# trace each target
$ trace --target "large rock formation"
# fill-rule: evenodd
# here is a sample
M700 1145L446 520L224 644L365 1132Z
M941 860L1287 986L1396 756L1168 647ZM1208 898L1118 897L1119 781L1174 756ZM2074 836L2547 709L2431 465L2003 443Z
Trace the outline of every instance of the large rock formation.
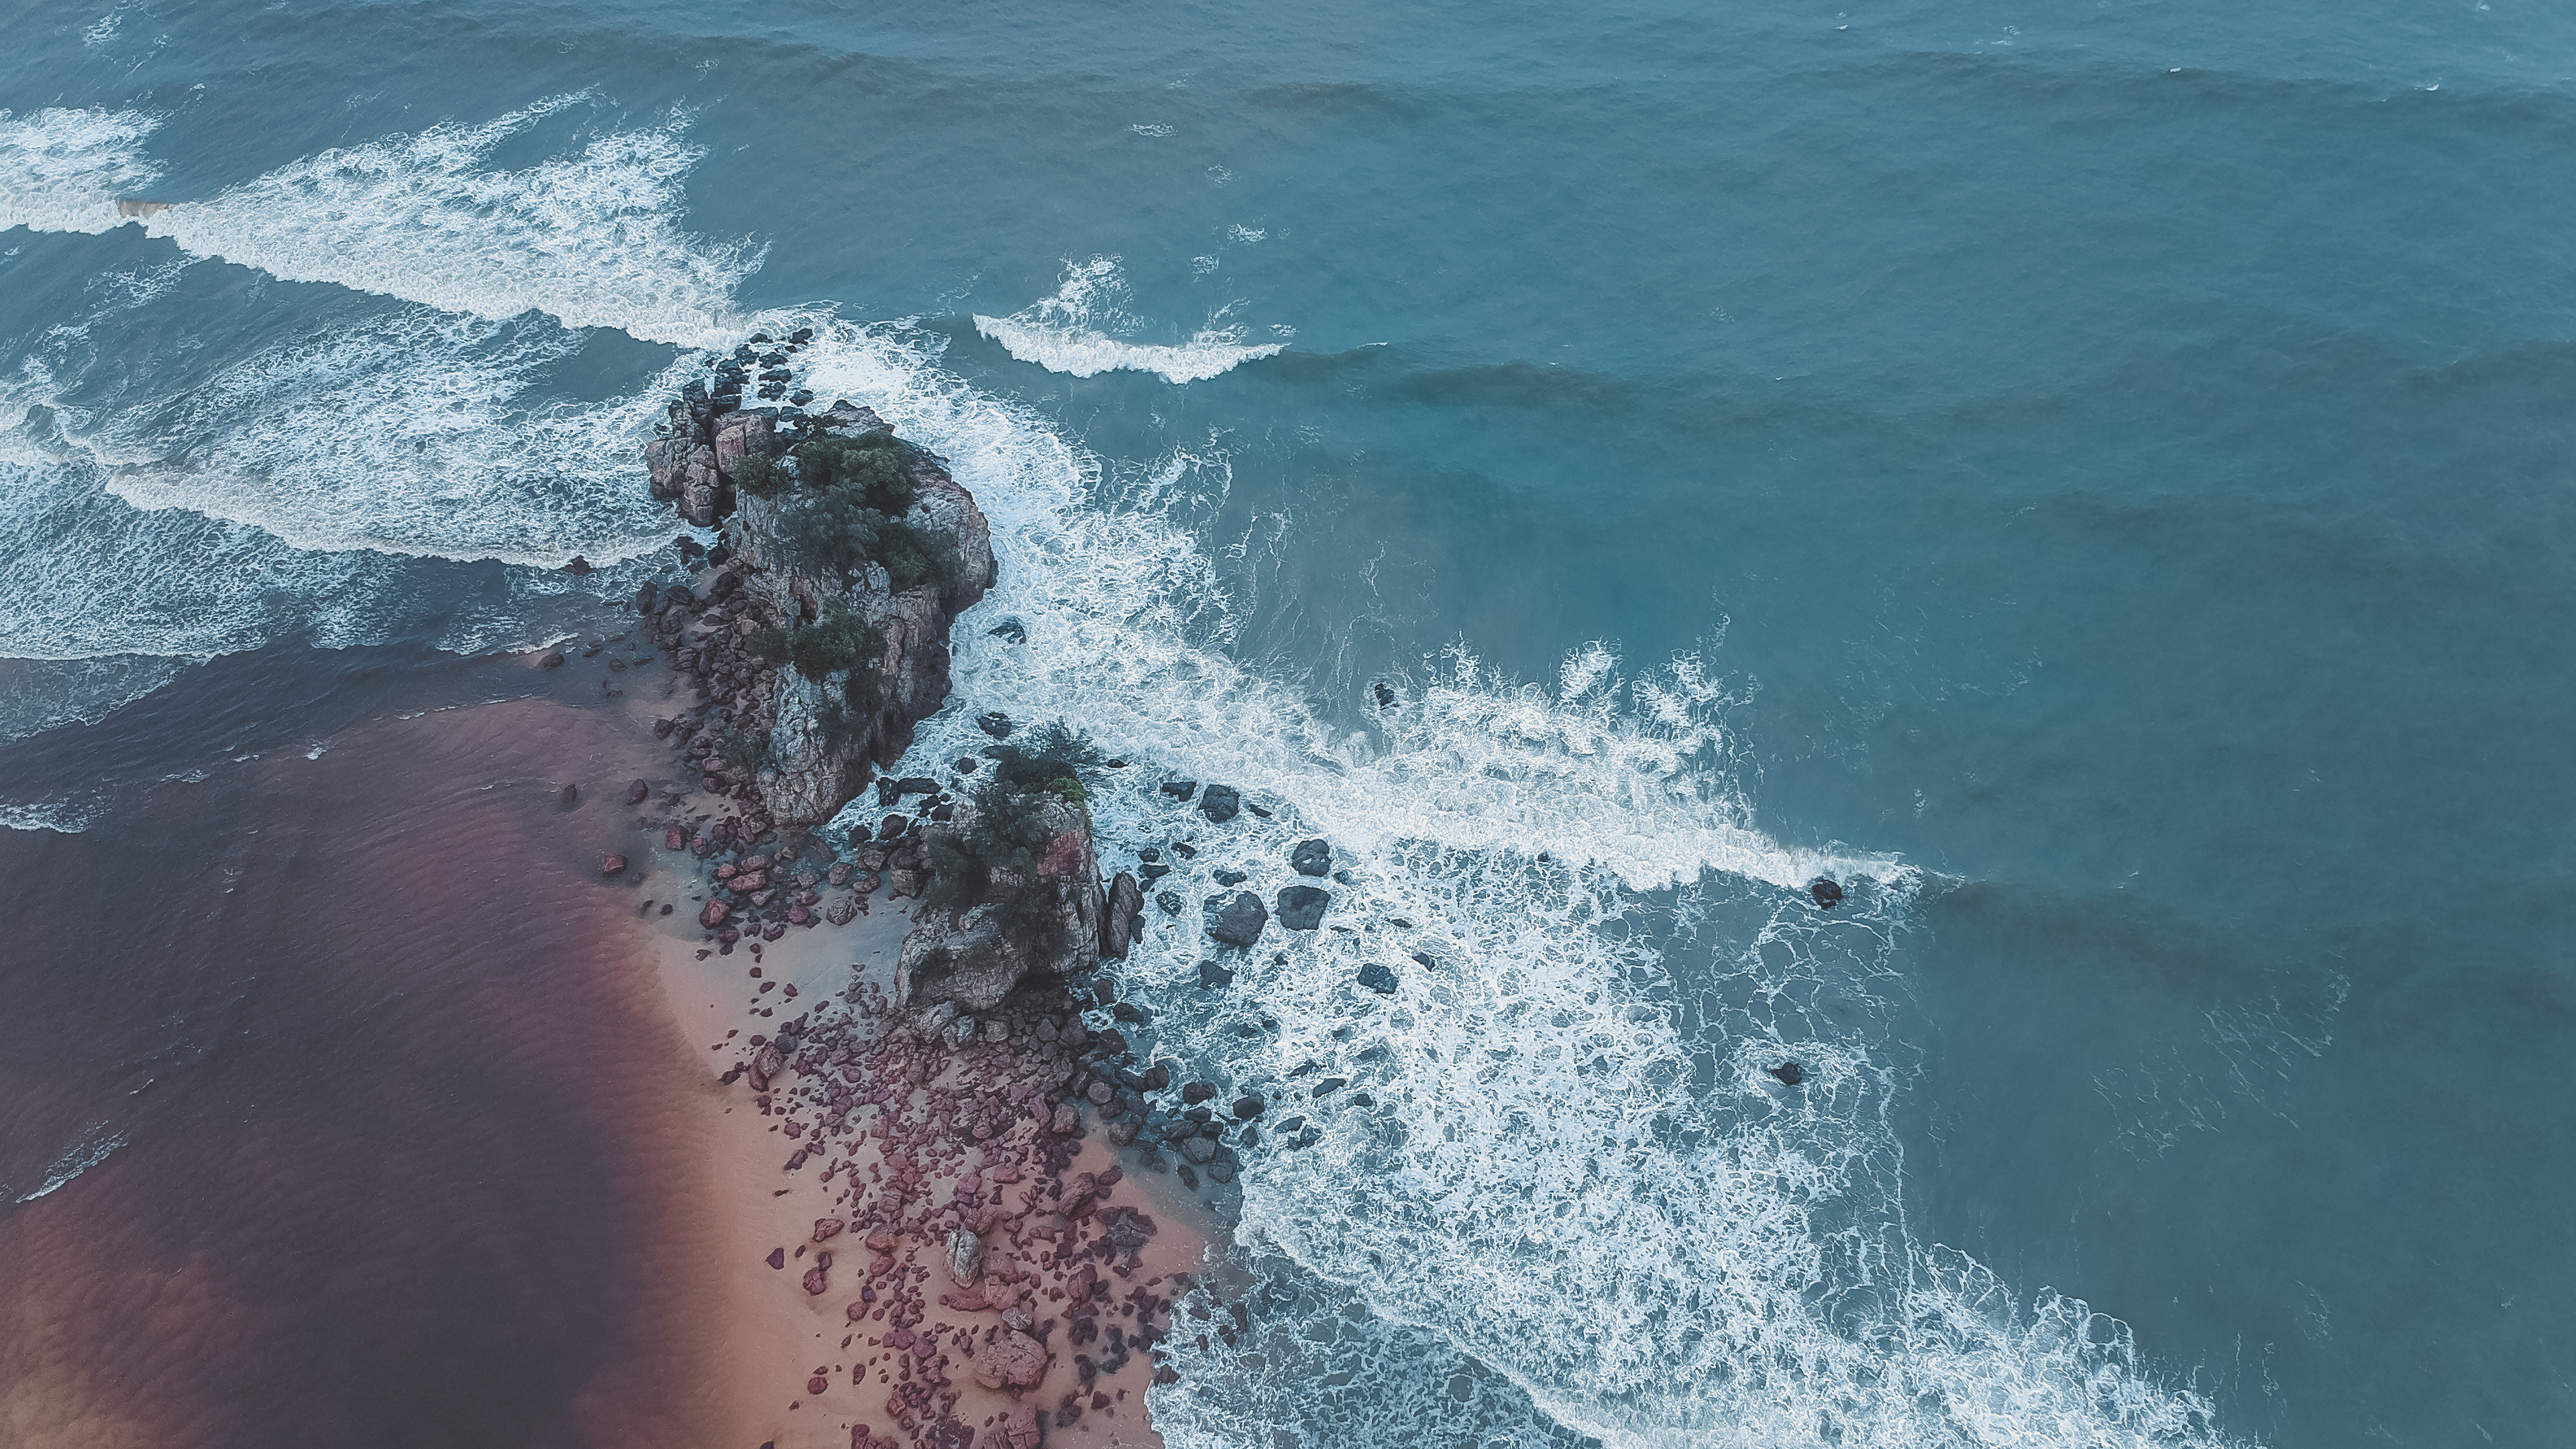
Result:
M1093 968L1099 959L1104 907L1089 817L1085 809L1051 798L1040 811L1048 843L1042 860L1032 872L994 871L965 905L949 911L924 907L904 943L897 966L897 1002L910 1007L950 1001L969 1011L990 1011L1024 979L1049 976L1067 979ZM924 832L932 841L973 831L978 807L962 802L955 819ZM1033 916L1044 923L1033 930L1026 923ZM1017 929L1006 929L1006 920L1023 922Z
M745 594L742 630L822 618L838 603L883 636L881 706L868 719L834 720L846 672L811 681L791 669L758 669L749 720L736 706L736 727L766 728L771 753L758 785L766 815L782 825L812 825L827 820L910 745L915 724L937 710L950 689L948 633L955 616L981 599L997 574L988 525L972 497L932 455L915 451L908 466L919 495L905 521L953 546L960 566L953 584L894 591L885 568L869 563L851 583L797 571L779 555L777 526L792 501L736 493L735 480L746 459L778 457L799 441L828 432L850 437L892 431L874 411L841 402L828 414L791 420L792 436L766 413L732 412L694 387L671 405L669 429L646 452L654 497L674 502L689 521L703 527L722 523L730 559L726 570Z

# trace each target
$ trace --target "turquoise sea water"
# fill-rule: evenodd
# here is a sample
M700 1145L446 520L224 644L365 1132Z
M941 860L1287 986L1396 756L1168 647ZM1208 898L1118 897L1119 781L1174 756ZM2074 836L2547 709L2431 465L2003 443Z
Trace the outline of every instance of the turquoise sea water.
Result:
M326 693L339 674L547 640L669 556L633 458L672 377L779 318L827 327L807 386L871 403L948 454L994 515L1021 652L977 634L943 743L975 712L1061 713L1174 775L1243 781L1362 864L1339 909L1416 921L1434 958L1393 1002L1356 1001L1330 942L1242 982L1272 1034L1239 1038L1177 937L1133 966L1174 1050L1248 1085L1318 1059L1353 1067L1385 1110L1246 1174L1247 1235L1304 1350L1193 1369L1156 1409L1176 1441L2026 1444L2554 1445L2573 1425L2569 923L2576 251L2568 240L2576 19L2504 0L2436 6L1189 7L24 7L0 75L0 536L17 565L1 611L0 816L27 833L119 828L205 697L257 734L259 679ZM26 1126L0 1165L14 1200L80 1148ZM1102 813L1129 849L1179 829L1146 794ZM1828 869L1856 888L1829 919L1798 888ZM1812 1064L1804 1096L1765 1085L1785 1057ZM584 585L551 570L576 551L612 568Z

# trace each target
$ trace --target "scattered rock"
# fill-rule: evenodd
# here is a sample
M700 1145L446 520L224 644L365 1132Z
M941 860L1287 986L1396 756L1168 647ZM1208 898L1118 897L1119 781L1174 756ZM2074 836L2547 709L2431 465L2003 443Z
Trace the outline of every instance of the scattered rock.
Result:
M575 576L587 576L596 570L583 556L577 555L561 568L561 571Z
M960 1228L951 1234L946 1251L945 1262L952 1279L959 1287L972 1287L981 1273L984 1252L982 1241L977 1233Z
M1795 1061L1790 1061L1769 1070L1769 1073L1785 1085L1793 1087L1799 1086L1804 1081L1804 1071L1802 1065Z
M1283 928L1301 931L1312 931L1319 928L1324 912L1331 899L1330 893L1313 886L1297 885L1283 888L1277 895L1278 919Z
M1219 885L1229 887L1241 885L1250 877L1243 871L1221 868L1213 872L1213 878Z
M977 718L976 723L979 729L996 739L1006 738L1013 732L1014 724L1008 715L999 711L991 711Z
M841 1233L846 1227L845 1220L837 1217L824 1217L816 1220L813 1232L813 1241L818 1242L827 1241Z
M1382 994L1391 994L1396 991L1398 982L1393 972L1382 963L1371 962L1363 966L1357 974L1358 983Z
M1246 948L1256 943L1268 923L1269 913L1258 897L1249 892L1239 892L1229 903L1217 911L1207 927L1207 934L1224 944Z
M1241 799L1239 791L1230 786L1211 784L1206 789L1200 801L1201 812L1213 823L1225 823L1240 813Z
M1167 890L1157 893L1155 900L1159 907L1167 914L1177 916L1182 912L1184 905L1182 897L1176 892Z
M631 781L627 794L627 803L631 806L643 804L650 797L651 791L649 783L641 778Z
M1229 985L1233 982L1236 973L1213 960L1203 960L1198 963L1199 981L1201 989L1212 989Z
M574 784L566 784L559 793L559 802L566 806L574 805L578 799L578 786Z
M1246 1120L1260 1116L1266 1109L1266 1104L1263 1098L1256 1095L1248 1095L1237 1099L1233 1106L1233 1115L1237 1118Z
M1844 889L1830 877L1819 877L1808 886L1809 892L1820 909L1829 911L1844 898Z
M600 864L601 874L606 877L614 877L624 874L628 867L626 856L613 854L601 857Z
M1321 877L1330 873L1332 852L1328 843L1321 839L1308 839L1294 847L1290 859L1293 870L1303 875Z
M1198 788L1197 782L1184 780L1167 782L1160 787L1161 792L1179 801L1187 802L1194 796Z

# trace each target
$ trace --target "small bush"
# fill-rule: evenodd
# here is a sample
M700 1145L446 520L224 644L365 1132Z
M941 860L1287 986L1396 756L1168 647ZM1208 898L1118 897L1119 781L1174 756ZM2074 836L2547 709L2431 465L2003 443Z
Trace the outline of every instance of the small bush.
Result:
M837 599L830 604L823 619L814 623L759 631L745 640L745 648L770 664L791 666L808 681L820 682L833 673L855 669L865 661L872 672L887 645L883 634Z
M762 454L749 454L738 460L732 472L732 482L739 493L763 499L773 499L785 492L793 480L793 475L773 458Z

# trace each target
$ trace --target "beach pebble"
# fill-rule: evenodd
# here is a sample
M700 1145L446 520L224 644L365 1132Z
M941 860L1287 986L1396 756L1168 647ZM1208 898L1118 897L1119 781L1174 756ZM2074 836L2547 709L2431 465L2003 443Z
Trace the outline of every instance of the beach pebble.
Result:
M632 781L628 789L627 802L630 806L641 804L649 798L651 792L649 782L640 778Z

